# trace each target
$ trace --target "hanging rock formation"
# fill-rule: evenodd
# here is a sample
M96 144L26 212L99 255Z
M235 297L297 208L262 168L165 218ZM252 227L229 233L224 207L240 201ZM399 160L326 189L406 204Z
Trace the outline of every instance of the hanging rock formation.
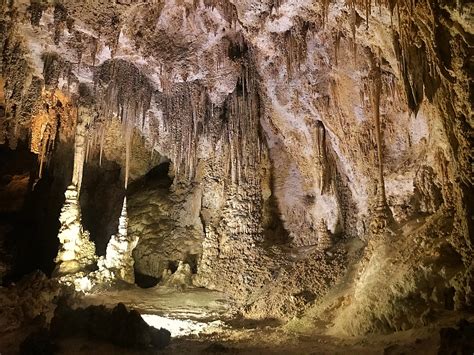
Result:
M247 0L80 2L64 0L52 4L35 1L1 2L0 31L1 57L0 142L16 149L18 142L31 140L30 148L38 157L39 176L66 174L48 161L62 153L57 142L71 144L76 130L73 180L61 217L59 270L77 272L94 261L93 248L81 226L78 196L85 171L105 168L107 161L119 166L119 179L127 183L129 227L112 237L101 268L124 270L115 277L132 282L132 270L160 279L164 271L189 264L194 284L231 293L240 302L248 317L290 319L310 308L312 317L326 323L334 334L356 335L409 329L426 324L446 312L465 310L473 305L473 176L471 55L473 42L472 5L464 1L420 0L363 1ZM142 179L161 162L169 160L171 184L162 189L156 177L145 184Z

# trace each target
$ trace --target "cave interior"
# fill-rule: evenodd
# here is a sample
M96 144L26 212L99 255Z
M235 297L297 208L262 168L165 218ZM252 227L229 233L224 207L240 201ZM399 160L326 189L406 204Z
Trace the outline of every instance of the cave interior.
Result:
M234 353L253 354L474 354L474 157L473 142L474 2L465 0L0 0L0 354Z

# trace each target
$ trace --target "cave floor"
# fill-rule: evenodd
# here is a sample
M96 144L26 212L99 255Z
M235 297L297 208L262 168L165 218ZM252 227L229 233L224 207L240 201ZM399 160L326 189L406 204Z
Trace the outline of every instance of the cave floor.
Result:
M136 287L129 287L119 290L100 291L76 299L76 306L103 305L113 307L119 302L139 311L147 322L153 326L166 328L175 333L169 346L160 351L135 351L122 348L103 342L81 338L71 338L63 339L58 342L59 354L217 354L347 354L427 354L438 354L439 340L439 327L453 325L455 319L449 319L432 326L393 334L354 338L344 338L325 335L326 326L322 324L315 324L313 320L308 320L311 324L303 324L304 319L296 319L286 324L279 324L272 321L259 321L242 319L237 316L233 301L221 293L203 289L193 289L179 290L163 287L144 289ZM21 341L36 328L32 326L0 335L0 354L16 354Z
M349 351L353 354L400 354L404 353L427 354L437 354L440 324L435 326L387 335L356 338L343 338L324 335L325 325L313 326L314 331L308 332L306 327L300 328L301 320L283 325L271 320L256 321L238 318L233 301L221 293L203 289L193 289L179 290L163 287L144 289L134 287L120 290L100 292L85 296L78 301L78 305L84 306L101 304L112 307L121 302L139 311L148 323L157 327L162 326L172 331L173 337L171 344L159 353L170 354L232 353L245 354L345 354ZM66 339L59 344L66 354L129 354L148 353L129 351L103 343L92 343L79 339ZM171 319L175 323L166 323ZM445 323L453 323L450 319ZM155 321L154 316L159 316ZM175 327L181 329L169 329Z

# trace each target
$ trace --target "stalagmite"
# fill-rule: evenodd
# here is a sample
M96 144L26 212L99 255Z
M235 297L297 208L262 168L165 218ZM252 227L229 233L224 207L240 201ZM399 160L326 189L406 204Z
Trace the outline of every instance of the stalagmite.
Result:
M374 115L374 123L376 132L378 171L377 192L375 206L375 214L371 223L371 232L376 235L381 233L385 228L388 223L391 216L390 210L387 204L385 190L382 146L382 137L380 117L380 104L382 87L381 68L377 58L372 57L371 84L371 92L372 104Z
M327 227L327 222L323 219L321 219L318 224L317 227L318 234L319 234L317 246L319 250L326 250L332 247L333 246L333 242L331 234Z
M76 186L70 185L67 189L65 195L65 201L59 220L61 224L58 236L60 243L60 247L55 261L57 265L54 273L58 276L73 274L80 272L84 272L91 271L96 260L94 243L89 240L89 233L83 230L81 218L81 214L79 200L79 194Z
M76 130L74 144L74 161L72 179L72 183L67 189L65 193L65 202L62 208L59 220L61 225L58 235L60 245L58 253L55 260L56 264L55 275L60 276L60 281L69 284L74 284L77 275L83 275L89 272L93 269L97 259L95 252L95 244L89 240L89 232L83 230L79 198L83 174L83 169L86 151L86 130L89 120L87 109L79 108L76 125Z
M98 276L101 281L110 282L118 280L133 284L135 280L134 275L134 261L132 253L138 242L138 237L129 235L127 229L128 225L127 206L127 198L124 197L121 214L119 219L118 232L117 234L111 236L107 246L105 259L101 258L98 263L99 269Z

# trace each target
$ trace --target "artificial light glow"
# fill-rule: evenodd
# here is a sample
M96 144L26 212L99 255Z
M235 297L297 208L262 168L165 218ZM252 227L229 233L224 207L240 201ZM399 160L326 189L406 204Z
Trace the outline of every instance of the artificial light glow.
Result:
M221 321L205 322L201 322L195 321L188 319L176 319L164 317L156 315L146 314L142 314L142 318L146 321L148 325L152 326L158 329L160 328L164 328L170 331L172 337L180 337L188 335L197 335L205 332L212 329L214 331L215 331L224 327L224 323Z

